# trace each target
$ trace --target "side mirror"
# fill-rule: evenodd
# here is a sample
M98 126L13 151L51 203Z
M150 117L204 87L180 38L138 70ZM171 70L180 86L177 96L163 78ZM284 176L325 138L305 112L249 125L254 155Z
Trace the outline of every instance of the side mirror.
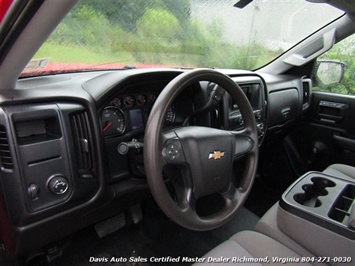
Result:
M313 85L322 87L323 86L327 86L339 84L342 80L344 76L344 72L345 66L343 63L335 61L329 60L324 60L320 59L322 60L317 60L314 70L313 75L313 79L315 83L316 84Z

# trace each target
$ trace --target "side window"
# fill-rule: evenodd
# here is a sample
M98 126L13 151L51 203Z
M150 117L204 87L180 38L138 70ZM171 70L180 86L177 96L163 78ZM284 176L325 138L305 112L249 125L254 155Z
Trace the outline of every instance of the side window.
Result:
M349 37L334 45L333 48L318 58L315 68L313 79L315 84L314 89L315 90L351 95L355 95L355 33Z

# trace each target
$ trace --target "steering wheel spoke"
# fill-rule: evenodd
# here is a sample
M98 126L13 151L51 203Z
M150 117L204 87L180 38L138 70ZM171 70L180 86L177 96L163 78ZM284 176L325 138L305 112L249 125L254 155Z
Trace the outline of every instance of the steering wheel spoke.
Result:
M183 192L182 191L179 198L179 196L177 197L178 201L177 200L178 205L182 212L190 209L191 211L195 212L196 208L196 203L197 201L191 189L187 189L185 188Z
M222 197L227 203L233 200L236 196L238 192L237 188L236 188L232 183L226 192L220 193L220 194Z
M235 139L234 158L237 159L245 156L252 151L255 145L258 145L253 140L246 132L247 131L231 131L229 132L235 136Z

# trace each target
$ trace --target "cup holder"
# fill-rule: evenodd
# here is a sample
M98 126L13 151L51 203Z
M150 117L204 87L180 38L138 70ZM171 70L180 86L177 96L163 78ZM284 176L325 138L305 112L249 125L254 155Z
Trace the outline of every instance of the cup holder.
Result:
M319 199L320 196L324 196L328 195L328 191L325 189L329 187L333 187L336 185L334 182L322 177L313 177L312 179L311 177L312 184L306 184L302 186L303 193L299 193L295 195L293 197L296 202L304 206L311 207L319 207L323 204L322 203Z
M337 185L332 181L322 177L314 177L312 178L311 179L311 180L316 187L319 187L325 189L327 187L334 187ZM328 195L328 192L327 193Z

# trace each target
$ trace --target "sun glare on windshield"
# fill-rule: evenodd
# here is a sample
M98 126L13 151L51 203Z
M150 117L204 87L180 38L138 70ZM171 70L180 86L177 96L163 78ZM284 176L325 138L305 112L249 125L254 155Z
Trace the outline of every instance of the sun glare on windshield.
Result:
M234 7L236 0L163 0L159 1L137 0L106 1L98 0L85 0L78 3L43 45L23 72L21 76L99 69L106 69L168 67L182 67L186 68L207 67L246 69L256 69L266 64L321 27L342 15L340 11L325 4L315 4L300 0L275 1L267 0L256 0L242 9Z

